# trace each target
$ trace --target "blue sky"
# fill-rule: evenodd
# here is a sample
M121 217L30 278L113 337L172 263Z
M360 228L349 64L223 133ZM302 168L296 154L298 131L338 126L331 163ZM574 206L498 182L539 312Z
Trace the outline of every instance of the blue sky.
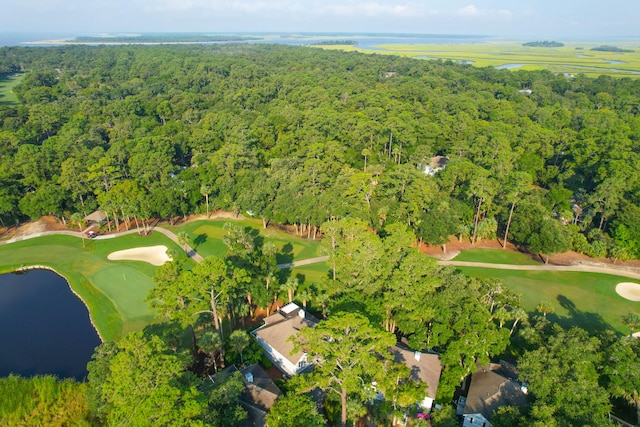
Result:
M357 0L92 0L1 0L4 18L2 31L55 32L69 33L132 32L339 32L368 32L446 34L480 34L519 37L534 36L544 38L570 37L574 38L587 37L640 36L640 0L609 0L605 2L593 0Z

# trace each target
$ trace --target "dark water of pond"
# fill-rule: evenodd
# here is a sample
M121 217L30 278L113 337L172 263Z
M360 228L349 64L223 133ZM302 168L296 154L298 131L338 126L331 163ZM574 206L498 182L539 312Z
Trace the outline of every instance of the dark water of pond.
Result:
M86 365L100 340L90 321L88 309L84 304L70 289L65 279L48 270L31 270L24 273L0 274L0 377L12 373L27 377L35 375L51 374L63 378L85 379L87 374Z

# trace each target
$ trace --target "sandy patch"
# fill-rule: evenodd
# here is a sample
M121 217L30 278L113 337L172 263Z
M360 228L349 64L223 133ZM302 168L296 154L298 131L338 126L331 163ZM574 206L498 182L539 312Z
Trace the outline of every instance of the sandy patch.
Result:
M110 260L124 260L141 261L149 263L156 266L161 266L166 262L171 261L171 259L166 252L168 248L162 244L157 246L145 247L141 247L118 251L110 253L107 258Z
M629 282L621 282L616 287L616 292L621 296L626 299L639 302L640 300L640 284Z

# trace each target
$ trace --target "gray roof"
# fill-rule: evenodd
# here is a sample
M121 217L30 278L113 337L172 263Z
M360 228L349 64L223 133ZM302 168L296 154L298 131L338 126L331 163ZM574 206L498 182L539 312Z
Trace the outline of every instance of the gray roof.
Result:
M268 411L282 393L278 387L262 368L257 364L253 364L241 370L245 378L246 387L242 395L243 400L261 409ZM249 373L252 377L253 382L249 382L247 378Z
M427 396L435 399L442 368L440 361L439 355L432 353L425 353L417 352L396 346L393 346L390 350L394 356L395 363L404 363L411 371L411 379L415 381L421 381L427 384L428 388L427 392ZM415 357L418 356L420 360Z
M99 210L96 210L90 214L85 217L84 219L89 222L97 222L99 223L104 221L108 218L107 217L105 213Z
M293 343L288 341L288 338L298 333L300 329L307 327L315 327L318 323L312 318L302 318L296 315L272 324L266 325L255 331L256 336L260 338L292 363L296 365L303 355L301 351L291 354L294 346Z
M493 364L483 367L478 367L478 371L472 374L468 395L466 399L466 405L464 409L464 414L469 414L480 413L488 420L500 406L525 406L527 398L526 395L522 390L520 384L516 381L505 376L507 372L502 369L500 365Z

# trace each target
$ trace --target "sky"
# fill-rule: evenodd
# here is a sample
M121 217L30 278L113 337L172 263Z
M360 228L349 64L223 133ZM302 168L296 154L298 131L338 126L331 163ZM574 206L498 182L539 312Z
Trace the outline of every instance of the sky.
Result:
M341 0L37 0L0 0L1 10L4 17L1 31L80 33L88 34L113 33L166 32L345 32L440 34L463 34L509 36L516 38L534 36L547 39L562 37L570 38L640 37L640 0L634 0Z

